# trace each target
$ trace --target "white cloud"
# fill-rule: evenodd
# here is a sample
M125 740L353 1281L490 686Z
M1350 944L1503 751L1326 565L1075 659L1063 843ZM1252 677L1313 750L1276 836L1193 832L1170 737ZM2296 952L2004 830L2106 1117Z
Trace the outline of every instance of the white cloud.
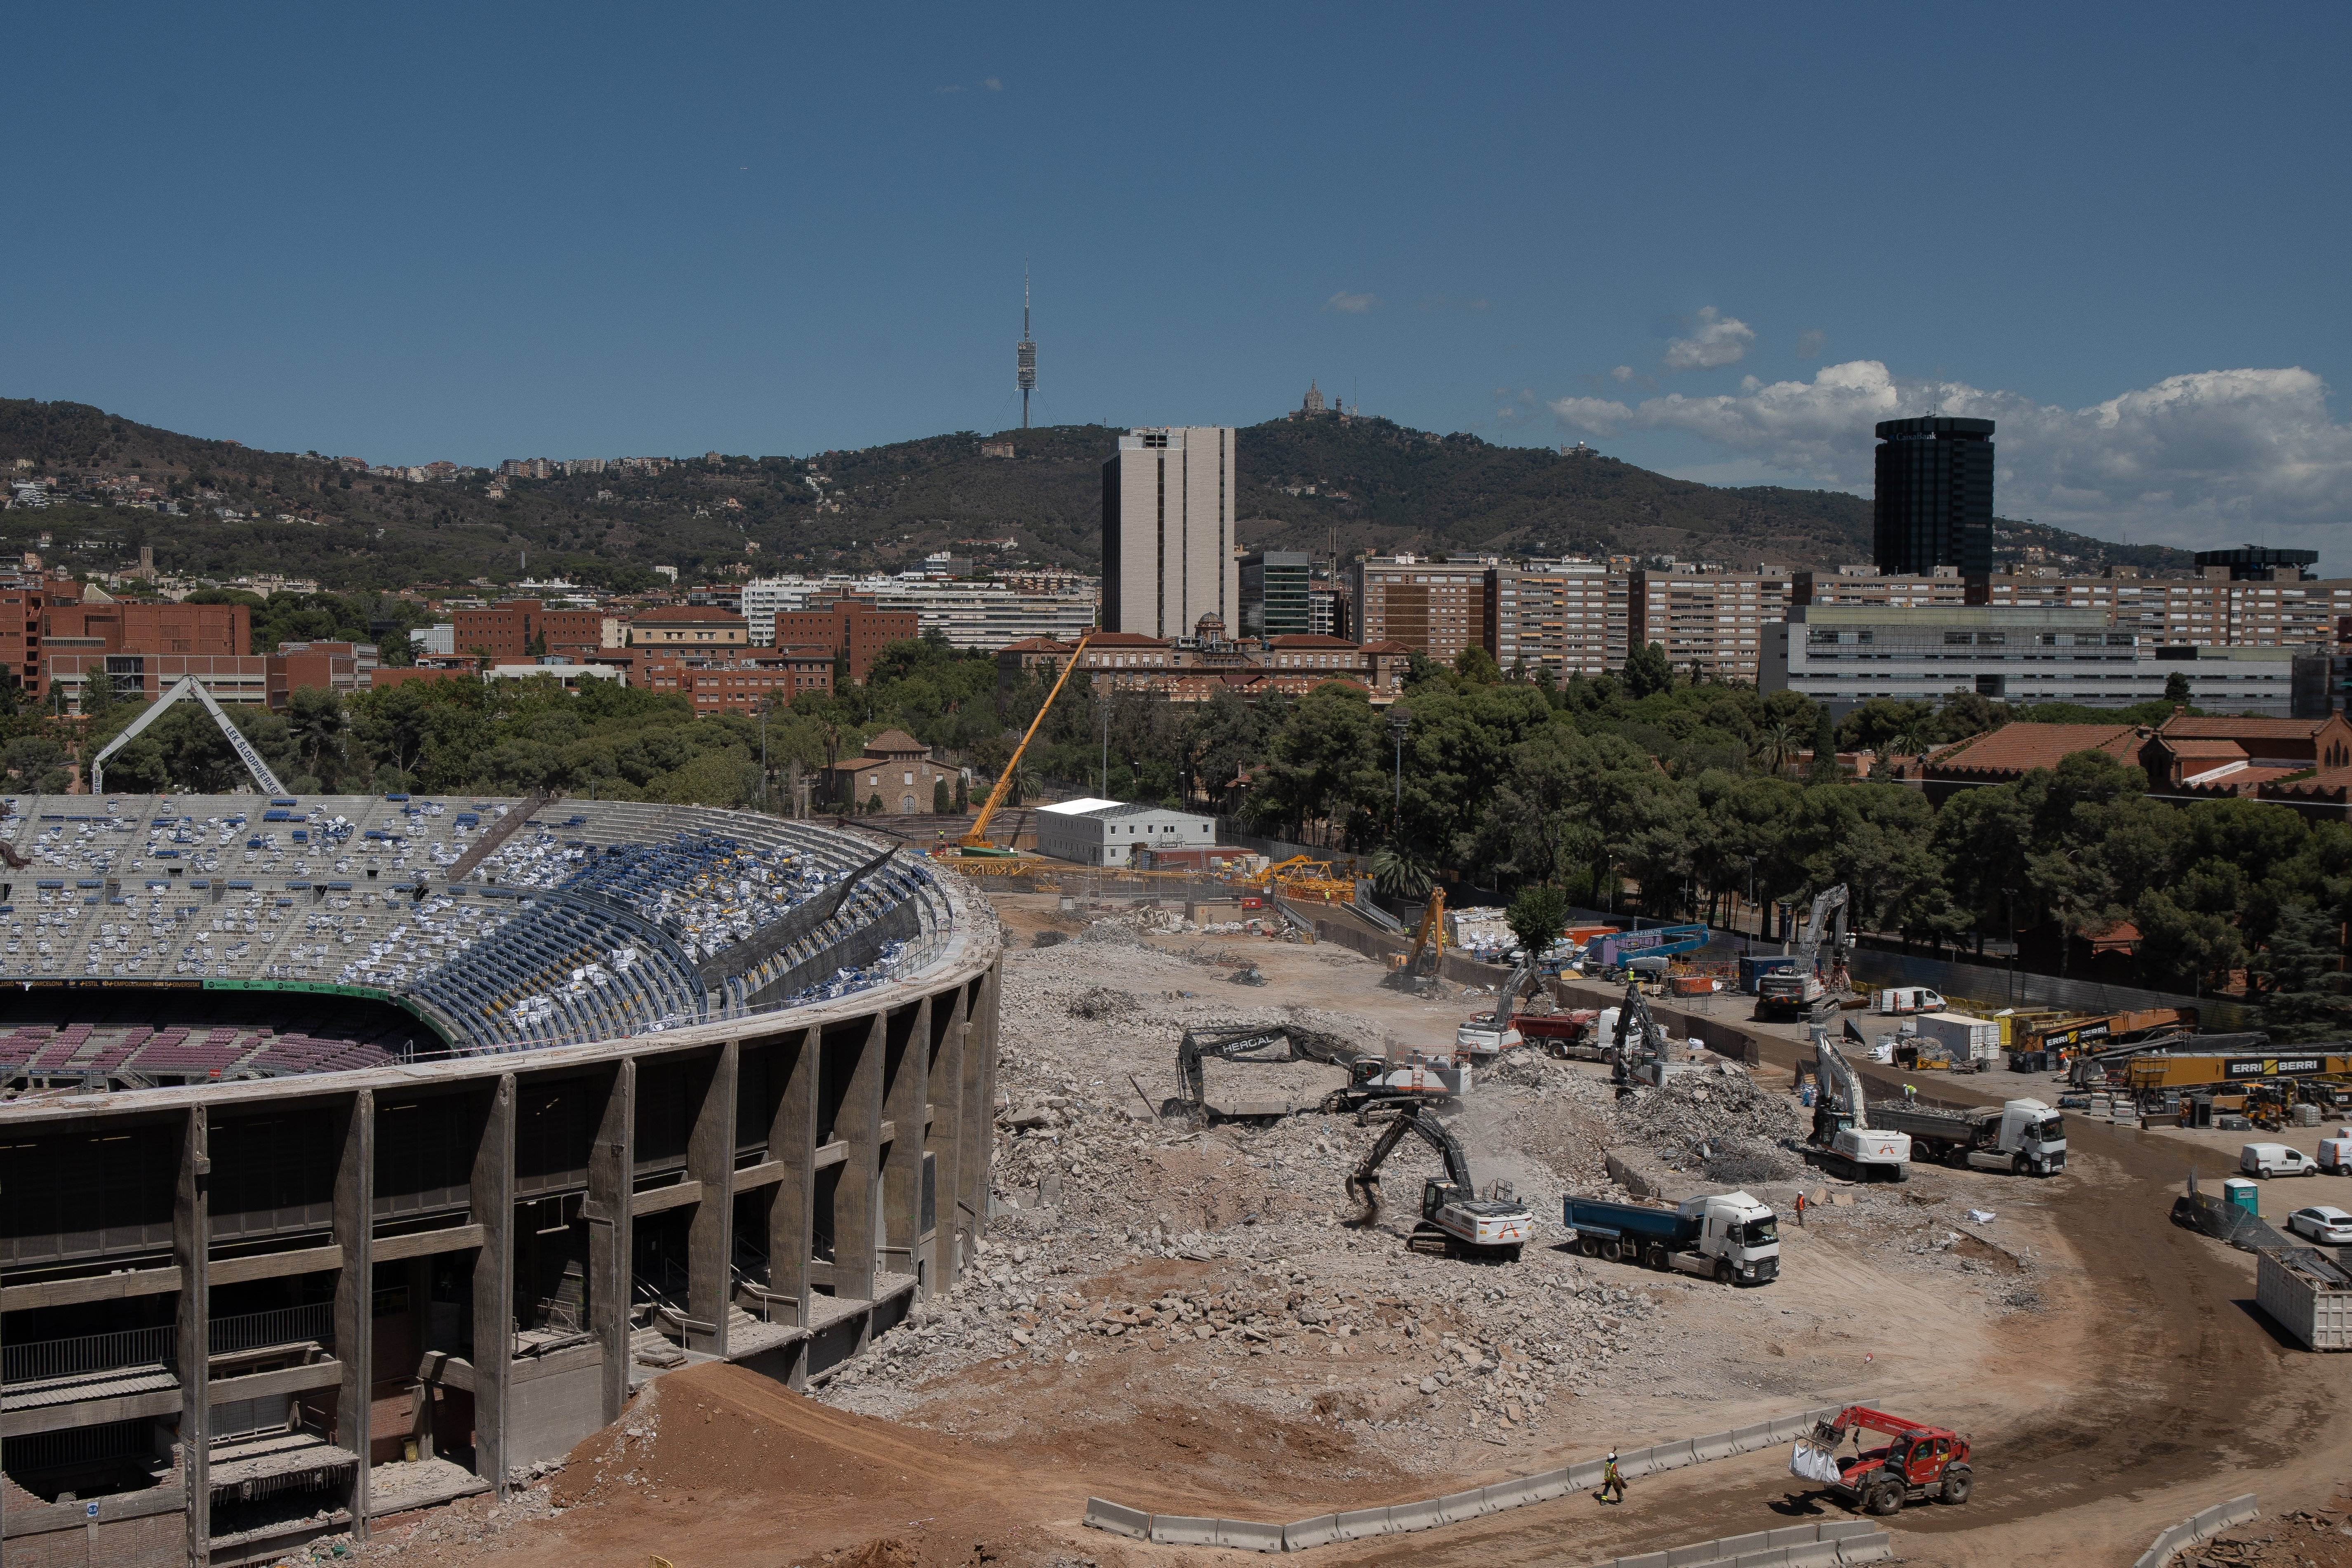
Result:
M1622 364L1613 368L1609 374L1612 379L1621 384L1630 383L1633 378L1635 374L1630 365Z
M1326 310L1344 313L1366 313L1372 310L1378 301L1375 296L1368 292L1361 293L1342 291L1334 294L1326 302Z
M1819 356L1826 344L1826 334L1822 330L1806 330L1798 339L1796 353L1800 360L1810 360Z
M1737 319L1722 315L1711 305L1701 309L1693 320L1694 331L1690 337L1671 339L1664 361L1669 371L1719 367L1740 362L1755 341L1754 330Z
M993 92L1003 90L1003 85L1000 78L989 77L983 80L982 86L988 90Z
M1824 367L1810 381L1746 382L1739 393L1708 397L1660 396L1633 404L1612 399L1566 396L1549 405L1564 425L1599 435L1631 429L1679 431L1814 483L1868 492L1877 420L1931 414L1992 418L1999 457L1996 503L2000 512L2111 537L2207 547L2249 540L2341 551L2341 523L2352 514L2352 426L2332 416L2323 379L2303 368L2222 370L2180 374L2078 410L2037 403L2021 393L1982 390L1959 382L1896 377L1879 361L1861 360Z

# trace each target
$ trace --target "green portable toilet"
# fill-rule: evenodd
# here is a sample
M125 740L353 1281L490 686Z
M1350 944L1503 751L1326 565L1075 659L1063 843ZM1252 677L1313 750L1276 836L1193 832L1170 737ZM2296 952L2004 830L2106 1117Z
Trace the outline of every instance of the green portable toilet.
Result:
M2223 1200L2226 1205L2237 1207L2250 1214L2259 1215L2258 1184L2252 1180L2243 1178L2230 1178L2223 1182Z

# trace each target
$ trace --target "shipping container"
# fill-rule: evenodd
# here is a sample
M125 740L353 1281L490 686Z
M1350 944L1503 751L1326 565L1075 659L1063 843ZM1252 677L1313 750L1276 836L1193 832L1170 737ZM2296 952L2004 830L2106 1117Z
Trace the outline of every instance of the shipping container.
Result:
M1914 1031L1924 1042L1930 1037L1945 1047L1954 1066L1993 1060L2000 1054L2000 1026L1991 1020L1948 1012L1920 1014L1914 1022Z
M2352 1350L2352 1277L2342 1265L2313 1249L2295 1248L2281 1253L2264 1251L2258 1255L2257 1300L2262 1309L2304 1345L2315 1351Z

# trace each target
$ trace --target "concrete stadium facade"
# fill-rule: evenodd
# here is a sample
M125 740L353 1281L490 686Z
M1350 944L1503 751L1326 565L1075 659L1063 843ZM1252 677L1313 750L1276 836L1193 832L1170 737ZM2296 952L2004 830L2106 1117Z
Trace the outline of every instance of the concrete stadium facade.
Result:
M407 1510L497 1489L617 1416L634 1388L676 1365L726 1359L801 1388L863 1352L971 1263L987 1218L1001 944L994 919L959 877L935 878L947 916L920 966L840 997L612 1040L244 1081L26 1099L0 1105L0 1553L16 1564L254 1563Z

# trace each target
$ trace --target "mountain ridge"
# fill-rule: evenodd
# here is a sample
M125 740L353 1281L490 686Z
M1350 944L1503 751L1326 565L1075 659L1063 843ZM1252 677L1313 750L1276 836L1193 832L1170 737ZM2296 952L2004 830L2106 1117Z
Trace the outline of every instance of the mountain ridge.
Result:
M420 482L348 471L329 456L277 452L149 426L85 404L0 399L0 468L56 480L59 505L0 513L0 542L21 550L40 533L74 535L57 553L106 567L150 544L163 572L222 577L268 570L345 589L559 575L616 589L651 584L657 563L694 579L749 572L899 569L941 549L999 565L1024 559L1091 572L1098 562L1100 469L1123 430L1097 425L949 434L804 457L712 455L675 460L663 471ZM1303 549L1323 556L1399 550L1500 554L1622 553L1822 568L1868 558L1870 502L1844 492L1769 487L1724 489L1672 478L1584 449L1497 447L1474 436L1424 433L1376 417L1324 414L1241 426L1236 435L1237 535L1251 548ZM2084 563L2186 564L2186 554L2003 523L2014 549L2036 542ZM142 489L191 513L177 517L123 504Z

